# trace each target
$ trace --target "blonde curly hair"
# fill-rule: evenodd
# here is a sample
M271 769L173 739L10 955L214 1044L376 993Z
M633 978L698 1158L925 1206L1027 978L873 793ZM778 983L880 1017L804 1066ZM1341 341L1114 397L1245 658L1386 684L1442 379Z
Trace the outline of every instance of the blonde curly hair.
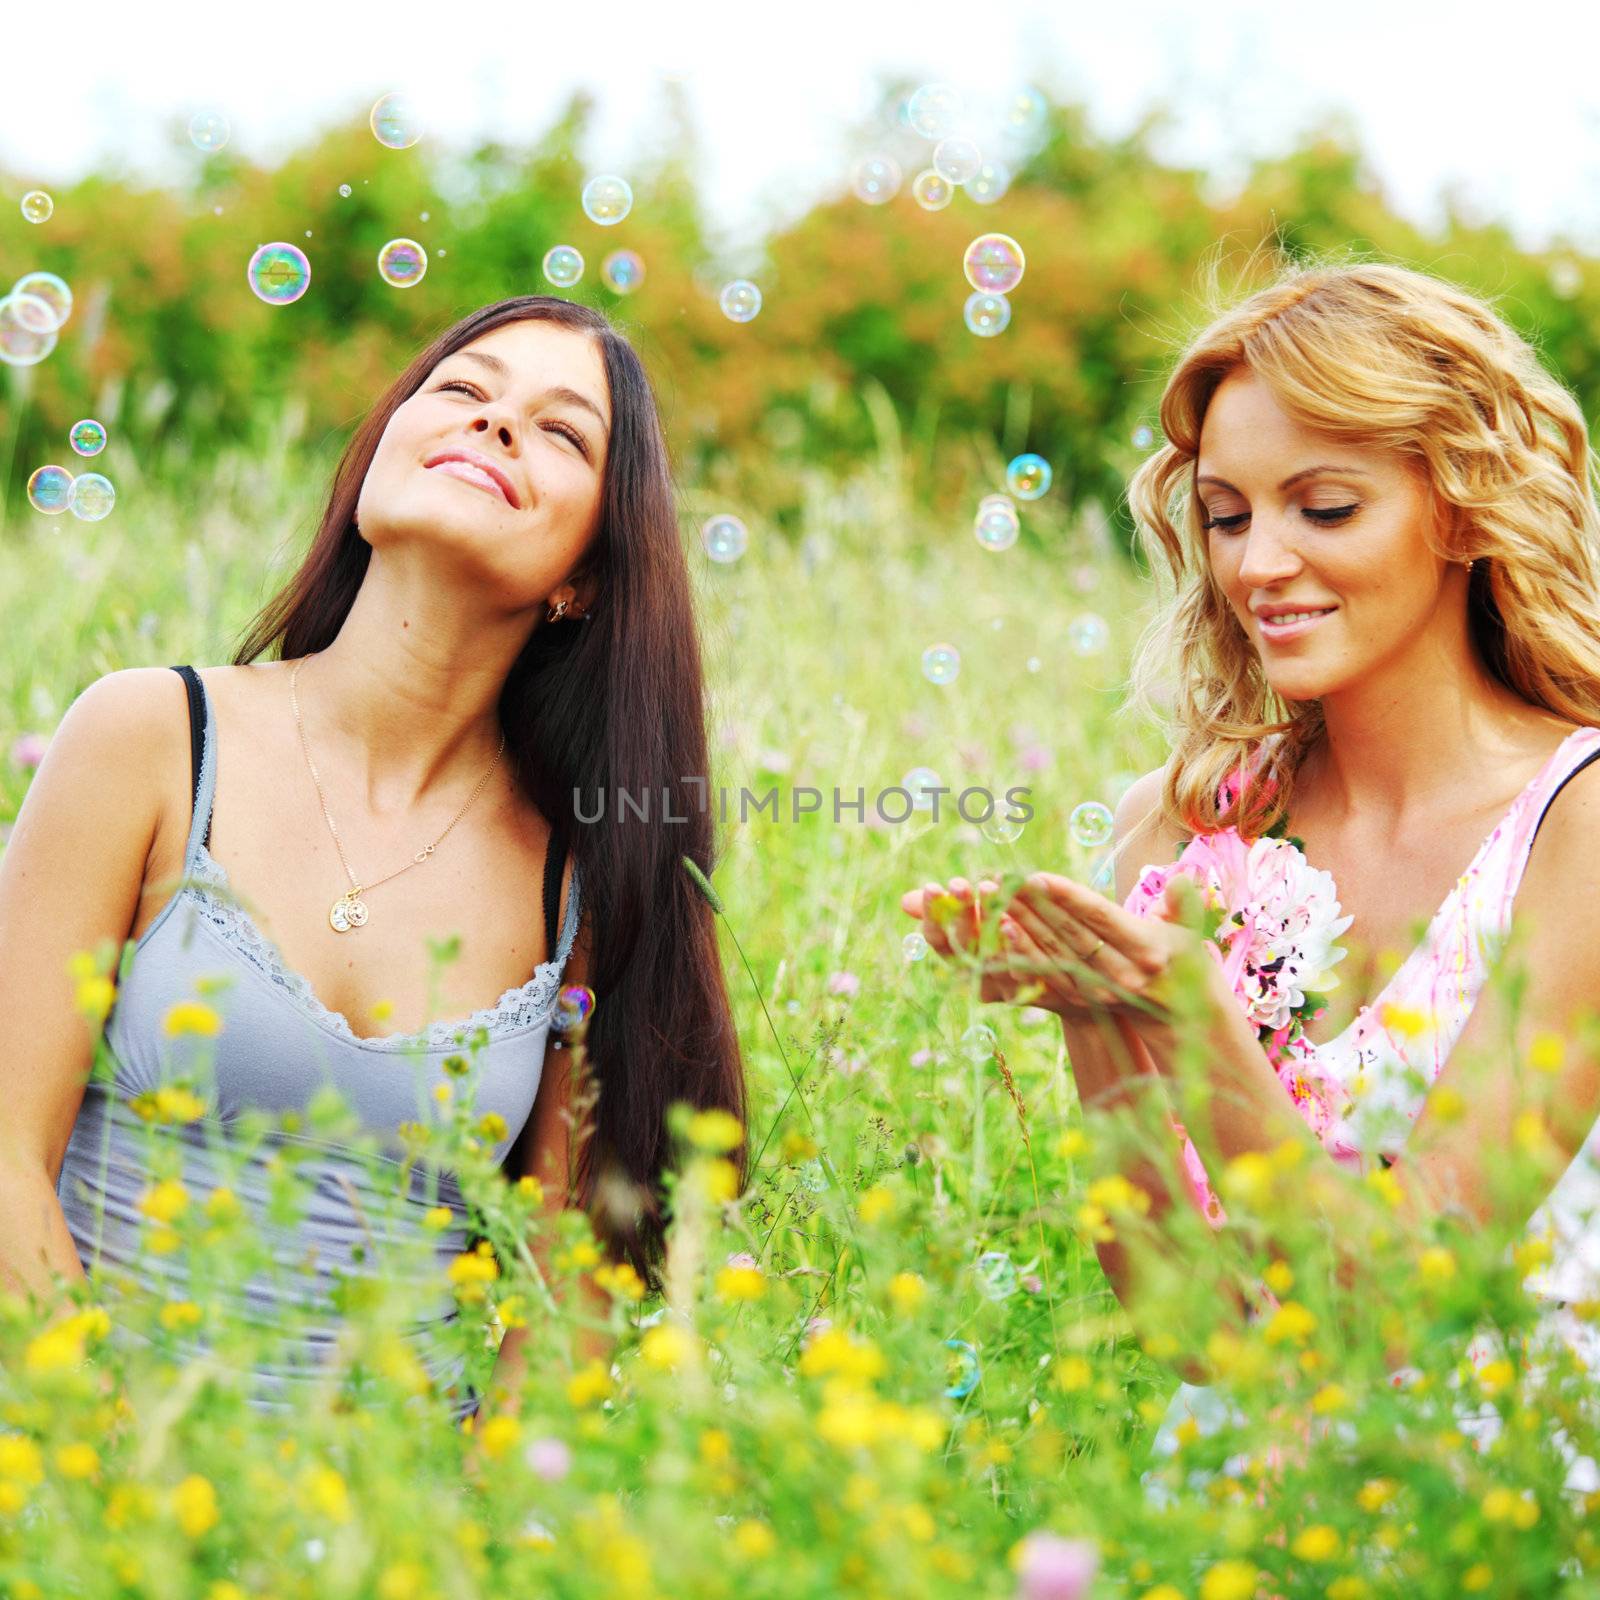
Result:
M1128 709L1154 715L1172 748L1160 801L1163 818L1190 833L1234 826L1251 839L1288 817L1297 768L1324 731L1320 701L1285 702L1270 689L1255 650L1212 575L1193 478L1207 406L1225 375L1245 367L1268 384L1281 408L1307 428L1409 457L1427 473L1436 514L1425 534L1442 559L1470 561L1469 634L1489 671L1527 701L1581 724L1600 725L1600 482L1583 415L1574 397L1542 367L1534 350L1486 301L1434 276L1389 263L1323 259L1275 263L1270 283L1225 309L1210 267L1209 322L1186 345L1162 393L1159 415L1165 442L1133 473L1127 492L1140 550L1164 594L1135 648ZM1260 747L1259 777L1221 804L1218 786Z

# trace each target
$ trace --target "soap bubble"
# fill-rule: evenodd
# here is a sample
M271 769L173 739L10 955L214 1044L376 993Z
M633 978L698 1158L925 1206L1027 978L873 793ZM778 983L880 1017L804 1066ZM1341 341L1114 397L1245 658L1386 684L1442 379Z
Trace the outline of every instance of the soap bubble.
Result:
M23 195L20 207L22 216L30 223L41 224L49 219L53 212L53 200L49 194L40 190L32 190Z
M573 286L581 279L584 269L583 257L576 248L566 245L557 245L548 250L543 259L542 268L544 275L549 282L557 287L566 288Z
M601 226L615 225L625 219L632 207L633 195L631 187L625 179L615 175L604 175L591 178L584 188L581 197L582 208L590 220Z
M902 952L904 960L914 963L923 960L928 952L929 946L924 936L919 931L906 934L902 942Z
M969 331L981 337L993 337L1003 332L1011 319L1011 304L1004 294L995 294L975 291L968 297L964 307L964 321Z
M1008 1253L1001 1251L987 1251L978 1256L975 1270L981 1292L990 1300L1001 1301L1015 1294L1019 1286L1019 1276L1016 1268Z
M932 159L933 169L955 186L964 184L977 174L983 163L982 153L974 141L963 136L953 136L944 139L935 147Z
M1154 442L1154 431L1149 425L1141 424L1133 430L1131 437L1132 442L1137 449L1148 450Z
M51 324L53 314L47 302L37 297L13 292L0 300L0 362L13 366L29 366L43 360L55 347L59 335Z
M1007 138L1024 141L1036 138L1044 129L1048 115L1048 104L1042 92L1032 85L1023 85L1016 90L1007 98L1002 115L1002 131Z
M913 197L921 208L928 211L942 210L949 205L954 195L954 186L934 169L929 168L918 174L912 185Z
M1038 673L1042 668L1042 663L1041 659L1035 656L1030 656L1025 663L1026 670L1030 673Z
M1069 624L1067 631L1068 643L1075 654L1086 656L1097 654L1105 648L1109 641L1109 629L1103 618L1093 613L1084 613Z
M311 272L309 261L304 252L294 245L280 241L261 245L251 257L247 269L247 281L258 298L269 305L280 306L297 301L308 289Z
M993 1056L997 1042L997 1037L993 1029L986 1024L979 1023L971 1026L961 1035L959 1045L962 1053L969 1062L980 1064Z
M932 140L943 139L959 125L964 109L961 94L951 86L939 82L920 86L911 96L906 106L906 118L912 128L923 137Z
M60 328L70 315L73 304L73 294L67 283L56 274L44 271L32 271L19 278L13 286L12 294L25 295L44 302L53 314L47 327L40 327L36 331L47 331ZM37 308L28 308L35 313Z
M829 1181L827 1175L819 1160L814 1158L805 1162L798 1170L798 1181L803 1188L812 1193L822 1193L829 1187Z
M1023 823L1007 815L998 812L980 825L983 837L991 843L998 845L1014 843L1023 833Z
M562 988L557 996L551 1016L551 1027L561 1034L571 1033L585 1027L596 1005L594 991L585 985L570 985Z
M912 797L913 808L917 810L931 810L934 803L934 797L929 791L940 786L939 774L925 765L912 768L902 778L900 784Z
M390 149L404 149L414 145L421 139L423 130L418 110L409 97L399 93L383 95L374 105L369 118L372 130L379 143Z
M970 1394L980 1381L981 1369L975 1349L969 1342L952 1338L945 1341L945 1347L955 1353L948 1361L947 1376L950 1380L943 1392L947 1397L960 1399Z
M1017 456L1008 464L1006 478L1008 489L1018 498L1030 501L1039 499L1049 490L1052 480L1052 470L1045 458L1033 453L1026 453Z
M74 424L69 433L69 442L73 450L80 456L95 456L104 449L107 442L107 430L99 421L92 419L83 419Z
M425 247L412 239L399 238L388 241L380 250L376 259L380 278L393 287L408 288L420 282L427 269L427 255Z
M1019 536L1020 520L1014 505L1008 499L979 508L973 529L977 540L986 550L1001 552L1014 546Z
M748 544L748 530L742 520L732 514L722 513L709 518L704 524L701 531L702 543L710 559L719 563L728 564L738 560L744 553Z
M935 644L924 650L922 657L922 671L925 678L933 684L946 685L954 681L960 670L960 652L953 646L945 644Z
M899 189L902 177L900 166L888 156L872 156L864 159L855 166L852 176L852 189L857 198L869 205L881 205L892 199Z
M55 515L67 510L71 502L73 475L66 469L57 465L46 465L35 470L29 478L27 489L28 500L34 509L48 515Z
M966 191L969 197L979 204L989 205L998 202L1008 190L1011 182L1011 172L1002 162L985 161L966 185Z
M1115 881L1114 863L1112 857L1108 854L1099 863L1093 871L1089 881L1091 887L1108 892L1113 892Z
M351 196L352 192L352 186L348 183L340 183L338 191L341 197L347 198Z
M1076 843L1087 848L1096 848L1108 842L1113 836L1114 821L1112 812L1103 803L1096 801L1085 801L1076 806L1069 815L1069 832Z
M194 113L188 124L189 138L196 148L208 153L215 152L227 144L230 134L230 125L226 117L214 109L203 109Z
M722 288L719 298L719 304L725 316L737 323L748 323L759 313L762 303L761 293L757 285L748 280L740 279L729 282Z
M1008 295L1021 281L1025 268L1025 258L1021 247L1012 236L999 233L990 233L978 236L968 247L963 259L964 274L973 288L985 293Z
M69 505L74 516L84 521L99 521L109 514L115 503L115 490L110 480L101 474L90 472L78 476L73 481Z
M609 289L620 295L632 294L644 280L645 268L642 256L630 249L620 249L606 256L602 262L600 270L601 279Z

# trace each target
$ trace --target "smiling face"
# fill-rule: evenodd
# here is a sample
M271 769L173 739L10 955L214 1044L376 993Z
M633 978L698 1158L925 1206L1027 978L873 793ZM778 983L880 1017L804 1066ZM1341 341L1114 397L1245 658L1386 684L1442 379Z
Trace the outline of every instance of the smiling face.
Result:
M390 418L362 486L356 513L361 534L375 550L398 551L418 541L447 552L462 575L490 587L497 598L519 608L571 592L562 582L579 562L598 525L610 427L609 391L600 346L590 335L546 321L522 320L495 328L441 361ZM591 598L580 590L574 612L582 612Z
M1195 483L1213 575L1261 659L1272 688L1287 700L1320 698L1415 649L1447 621L1449 604L1464 607L1466 570L1433 554L1424 538L1433 504L1422 468L1393 453L1357 446L1304 427L1282 410L1267 383L1243 367L1223 379L1206 410ZM1316 621L1273 625L1258 613L1285 609L1326 612Z

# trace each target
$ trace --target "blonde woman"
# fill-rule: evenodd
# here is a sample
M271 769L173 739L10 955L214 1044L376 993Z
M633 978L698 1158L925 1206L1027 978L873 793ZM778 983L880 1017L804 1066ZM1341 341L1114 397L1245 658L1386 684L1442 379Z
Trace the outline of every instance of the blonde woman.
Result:
M1208 1044L1209 1112L1188 1128L1188 1184L1166 1148L1126 1173L1149 1195L1153 1220L1208 1201L1204 1178L1241 1154L1300 1139L1306 1192L1317 1186L1330 1216L1354 1214L1366 1172L1391 1165L1403 1224L1421 1234L1431 1213L1456 1206L1482 1229L1551 1232L1554 1258L1530 1283L1560 1333L1582 1348L1595 1338L1561 1303L1600 1296L1597 1159L1600 1064L1577 1043L1575 1024L1600 993L1600 942L1591 931L1600 880L1600 517L1583 414L1526 343L1482 300L1428 275L1381 263L1294 266L1206 326L1181 355L1160 402L1165 444L1138 469L1128 492L1144 550L1167 593L1135 656L1135 705L1170 700L1170 761L1131 784L1116 810L1116 902L1060 875L1038 872L1003 909L986 902L995 886L951 883L964 913L948 928L929 914L933 883L901 902L941 953L968 946L982 918L998 909L1004 943L1047 976L1042 1004L1058 1012L1087 1118L1163 1093L1176 1056L1167 1024L1094 982L1095 974L1148 1001L1195 932L1135 887L1145 864L1172 863L1183 838L1236 827L1247 841L1285 822L1312 866L1331 874L1347 927L1337 986L1307 1032L1319 1069L1354 1098L1398 1113L1342 1127L1341 1160L1309 1134L1215 963ZM1542 1188L1509 1214L1494 1181L1519 1113L1532 1106L1552 1132ZM1509 936L1515 906L1529 983L1514 1019L1485 979ZM1208 1432L1221 1408L1215 1391L1185 1382L1156 1438L1162 1455L1185 1416ZM1119 1241L1096 1246L1114 1289L1139 1323L1141 1275ZM1554 1074L1523 1073L1532 1040L1550 1032L1573 1041ZM983 999L1026 1000L1026 978L993 969L983 980ZM1206 1378L1198 1340L1177 1364L1188 1378ZM1568 1482L1593 1489L1593 1463L1583 1457ZM1447 1083L1458 1113L1448 1120L1432 1089ZM1421 1014L1420 1034L1385 1021ZM1383 952L1407 953L1397 971L1380 964Z

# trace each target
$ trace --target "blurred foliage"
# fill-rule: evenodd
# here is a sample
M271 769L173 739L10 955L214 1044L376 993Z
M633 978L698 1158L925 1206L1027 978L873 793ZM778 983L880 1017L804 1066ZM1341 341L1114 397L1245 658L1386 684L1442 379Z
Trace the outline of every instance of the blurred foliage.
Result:
M57 350L35 369L0 369L0 486L14 514L31 468L64 455L67 428L86 413L105 420L149 472L166 472L278 432L281 401L309 447L333 449L419 343L471 308L511 294L548 291L539 264L551 244L575 243L587 268L571 295L609 309L638 342L661 391L670 436L686 481L732 488L752 466L770 493L792 466L793 489L768 506L780 526L798 525L804 467L847 467L883 446L884 395L932 503L949 503L980 465L972 441L1047 455L1068 506L1115 505L1136 455L1130 432L1153 415L1163 373L1199 309L1196 270L1213 247L1242 255L1261 242L1380 255L1441 273L1495 300L1595 414L1600 398L1600 358L1593 332L1600 282L1572 249L1527 254L1503 225L1465 217L1453 202L1437 236L1392 211L1346 127L1330 122L1226 192L1205 171L1158 158L1170 116L1158 109L1121 139L1098 135L1082 106L1054 104L1001 200L984 208L960 191L946 210L926 213L912 200L910 178L929 148L896 117L906 85L886 85L881 114L860 129L855 151L894 150L907 178L890 204L863 205L841 170L836 191L739 254L718 238L699 200L699 153L680 90L666 90L651 151L629 169L636 205L622 225L603 228L585 218L579 201L593 101L574 96L529 148L490 142L464 153L378 145L363 116L328 130L270 169L225 149L201 156L176 120L170 134L191 168L185 187L158 189L96 175L54 190L55 215L42 227L26 223L14 202L30 183L6 172L0 227L0 281L40 267L66 277L78 299ZM1023 242L1029 262L1006 333L982 340L964 329L961 254L973 236L997 229ZM312 261L311 289L292 307L267 307L249 293L244 267L258 243L281 239L302 246ZM378 249L395 236L418 236L432 252L425 280L406 291L387 286L375 271ZM762 284L764 310L746 326L725 320L715 300L720 283L745 272ZM602 285L600 260L626 245L648 266L642 289L624 300Z

